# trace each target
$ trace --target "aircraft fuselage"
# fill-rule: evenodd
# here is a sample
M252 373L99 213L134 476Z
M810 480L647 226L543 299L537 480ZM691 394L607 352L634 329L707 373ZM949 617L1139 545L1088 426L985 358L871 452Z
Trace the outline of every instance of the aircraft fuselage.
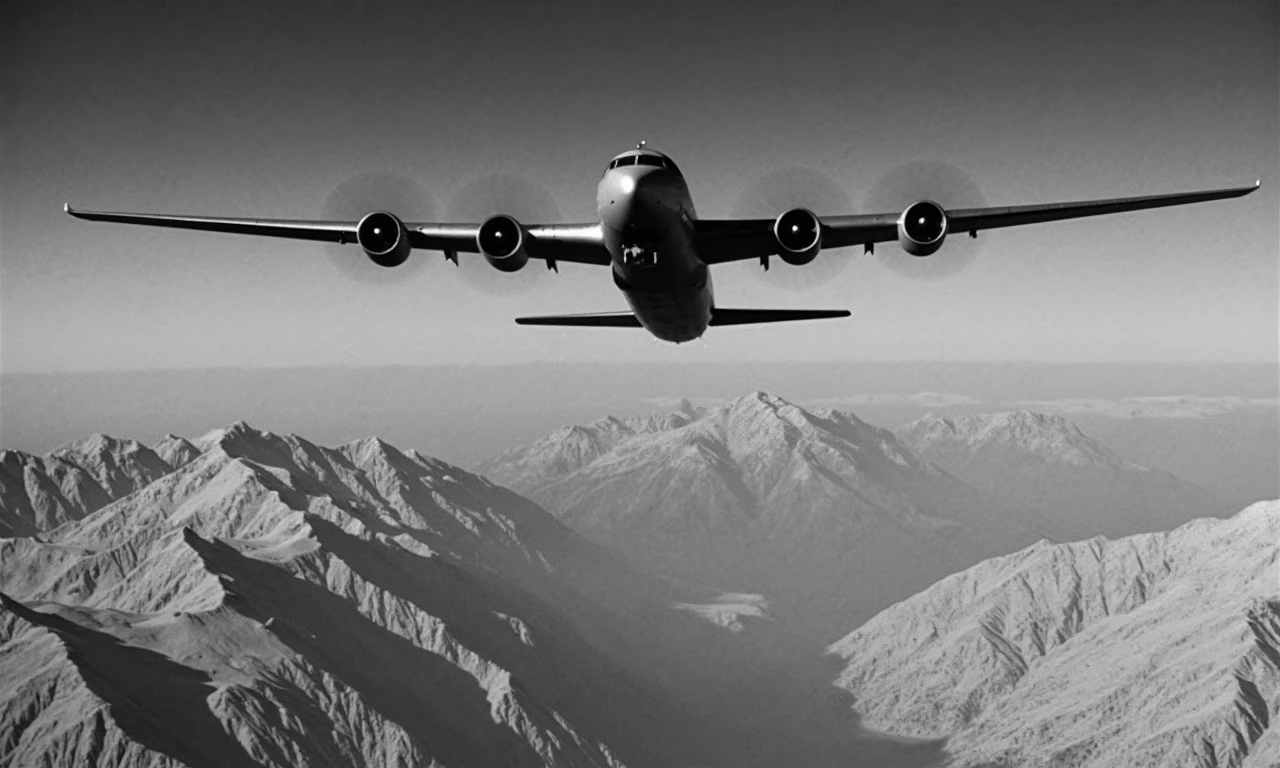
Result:
M678 343L700 338L710 322L714 297L709 268L697 257L693 237L694 206L685 179L661 153L643 149L617 157L598 184L597 206L604 242L612 257L612 276L640 323L658 339ZM652 164L629 163L614 167L619 161L643 159Z

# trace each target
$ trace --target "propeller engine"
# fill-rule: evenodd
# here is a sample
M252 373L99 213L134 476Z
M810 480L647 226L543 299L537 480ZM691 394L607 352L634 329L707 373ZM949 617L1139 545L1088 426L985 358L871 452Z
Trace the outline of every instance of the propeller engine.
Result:
M529 257L525 247L525 236L523 227L511 215L499 214L487 219L478 229L476 239L478 248L491 266L502 272L516 272L526 265Z
M821 229L815 214L846 213L852 209L852 203L840 184L823 172L808 167L789 167L770 172L748 184L739 195L729 213L736 218L773 220L772 234L779 247L771 269L768 259L759 264L742 262L741 270L752 272L752 279L763 280L771 286L792 290L811 288L836 278L851 260L838 254L822 252Z
M942 245L947 233L947 217L941 206L929 200L924 200L910 204L899 218L897 224L898 238L902 248L909 254L919 257L925 257L937 252Z
M816 215L806 208L794 208L779 215L773 226L773 232L781 250L779 255L787 264L798 266L809 264L816 258L821 249L822 234L821 225Z
M364 216L357 225L356 237L359 244L371 261L380 266L389 268L401 265L408 259L411 249L407 232L402 222L393 214L383 211L375 211Z
M472 288L488 294L511 295L534 290L548 281L551 269L558 269L554 261L546 261L546 269L523 269L529 258L529 249L535 247L521 222L552 223L562 220L559 207L550 191L540 184L518 176L504 175L491 175L478 178L458 189L454 194L446 212L447 217L457 221L483 223L477 233L477 246L485 258L461 259L458 265L458 276Z
M947 238L948 229L954 225L947 212L987 206L985 198L976 184L967 174L951 165L935 161L915 161L894 168L873 185L861 209L869 213L903 211L897 221L897 236L902 249L913 256L931 258L906 258L894 248L876 250L876 256L885 267L907 278L930 281L946 279L960 272L973 261L980 249L981 241L968 237Z
M362 258L349 244L328 243L324 247L339 274L365 284L387 286L420 278L429 260L423 257L410 258L408 233L398 216L405 216L411 221L431 221L437 219L434 196L421 185L405 177L390 173L375 172L361 174L348 178L332 191L326 200L323 213L324 220L357 221L356 239L367 258Z

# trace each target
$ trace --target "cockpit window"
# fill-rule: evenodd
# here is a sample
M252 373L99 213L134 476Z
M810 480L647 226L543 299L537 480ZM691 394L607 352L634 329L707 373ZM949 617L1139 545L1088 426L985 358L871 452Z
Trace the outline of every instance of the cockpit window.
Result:
M612 170L616 168L638 164L648 166L664 168L679 175L680 172L675 163L665 156L657 155L640 154L638 155L628 155L616 158L609 163L608 170Z

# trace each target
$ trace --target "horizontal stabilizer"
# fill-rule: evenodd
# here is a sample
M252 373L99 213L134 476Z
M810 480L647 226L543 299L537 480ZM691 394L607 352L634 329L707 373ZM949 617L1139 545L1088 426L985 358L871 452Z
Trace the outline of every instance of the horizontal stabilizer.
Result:
M608 313L587 313L579 314L518 317L515 322L522 325L568 326L621 327L638 328L642 327L637 318L631 312L612 312Z
M852 314L847 310L798 309L731 309L713 308L709 325L716 326L764 323L848 317ZM515 323L523 325L640 328L642 323L630 312L612 312L608 313L591 313L521 317L516 318Z
M710 326L766 323L818 319L850 317L851 312L847 310L799 309L743 309L713 308Z

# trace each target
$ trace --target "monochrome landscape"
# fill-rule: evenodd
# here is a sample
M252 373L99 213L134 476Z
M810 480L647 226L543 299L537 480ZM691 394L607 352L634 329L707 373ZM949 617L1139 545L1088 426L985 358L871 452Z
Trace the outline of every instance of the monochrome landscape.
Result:
M1123 457L1061 413L1021 409L974 414L972 399L928 394L845 398L865 404L923 402L932 413L885 429L842 407L803 406L767 391L717 401L680 399L646 413L567 424L476 463L474 472L372 436L329 446L237 421L200 434L139 440L95 433L42 454L6 449L0 456L0 681L0 765L539 765L554 766L1145 765L1270 766L1280 759L1274 720L1280 700L1280 508L1274 498L1234 508L1199 485ZM1265 412L1273 403L1216 400L1217 406ZM1179 424L1219 416L1181 413Z
M845 0L510 3L500 0L208 3L15 0L0 8L0 768L1280 768L1280 4Z

